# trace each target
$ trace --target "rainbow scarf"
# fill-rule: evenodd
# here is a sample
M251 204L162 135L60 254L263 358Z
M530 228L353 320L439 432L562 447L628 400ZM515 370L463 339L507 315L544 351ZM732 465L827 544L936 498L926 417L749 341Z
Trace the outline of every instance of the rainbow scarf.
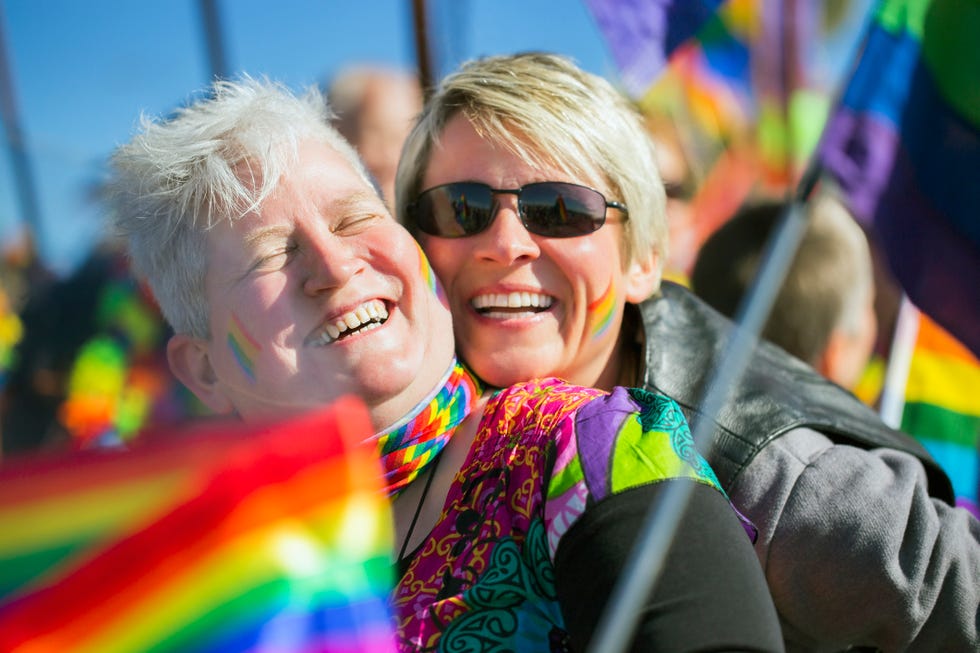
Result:
M0 561L4 573L25 556L10 556L10 539L21 541L20 552L73 549L32 578L20 579L20 589L0 599L0 651L113 651L394 651L393 627L386 599L391 587L392 522L374 447L363 445L371 430L368 412L361 401L347 397L325 410L273 425L247 427L239 423L190 436L168 432L167 447L135 445L132 451L87 452L31 469L30 479L18 476L19 466L0 468L0 525L6 554ZM16 519L32 515L34 523L18 524ZM128 490L143 487L142 501ZM112 518L96 519L101 511L112 512ZM34 485L34 495L25 493L28 481ZM90 514L84 529L77 524Z
M445 447L457 427L471 411L482 393L482 387L478 379L461 363L454 357L440 384L405 417L393 426L373 436L371 440L376 442L379 448L389 497L394 498L425 469Z

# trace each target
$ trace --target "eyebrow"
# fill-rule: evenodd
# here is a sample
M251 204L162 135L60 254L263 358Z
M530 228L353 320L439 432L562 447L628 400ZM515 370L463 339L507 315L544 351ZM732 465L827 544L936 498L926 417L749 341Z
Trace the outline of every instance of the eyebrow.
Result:
M384 207L384 203L376 193L369 191L359 191L325 203L321 212L345 212L354 209L361 209L367 205L373 210L378 207ZM259 229L246 235L244 239L245 246L251 248L257 248L271 241L287 240L292 235L292 228L285 225L274 225Z
M352 193L340 198L332 200L325 205L330 209L343 211L361 207L368 204L373 205L372 208L385 206L383 201L378 194L366 190Z
M244 243L247 248L255 248L263 245L271 241L280 241L288 238L292 230L282 225L276 225L263 228L248 234L244 237Z

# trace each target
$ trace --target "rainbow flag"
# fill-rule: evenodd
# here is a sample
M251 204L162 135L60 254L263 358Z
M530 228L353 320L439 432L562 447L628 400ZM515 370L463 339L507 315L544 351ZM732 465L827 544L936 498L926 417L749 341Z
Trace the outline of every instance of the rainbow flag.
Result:
M820 165L839 183L854 214L874 231L894 273L910 300L976 354L980 356L980 221L977 217L980 195L977 173L980 168L980 47L976 46L980 27L980 4L973 0L879 0L863 42L863 48L839 102L824 131L818 151Z
M619 69L625 89L635 97L641 97L662 71L673 53L707 24L724 0L587 0L586 4L610 48Z
M965 347L926 315L912 308L899 314L904 322L899 331L910 343L895 342L893 347L907 349L909 354L892 358L906 360L907 370L904 376L904 387L901 391L903 402L899 409L901 430L914 436L925 446L950 477L958 503L980 517L978 486L980 482L980 360Z
M172 434L168 445L138 443L128 452L92 452L45 464L0 469L0 525L5 553L0 565L13 588L0 602L0 649L6 652L243 651L394 651L394 629L386 598L392 586L392 524L377 453L365 440L373 430L362 402L346 397L327 409L277 424L251 427L221 424L200 433ZM35 524L48 534L11 546L7 538L16 515L26 515L43 506ZM8 570L35 550L44 551L50 566L35 564L29 577ZM75 513L94 514L109 508L108 518L75 519ZM27 475L33 480L37 493L27 493ZM5 480L18 479L14 495ZM141 511L138 489L147 502ZM127 504L115 511L113 502Z

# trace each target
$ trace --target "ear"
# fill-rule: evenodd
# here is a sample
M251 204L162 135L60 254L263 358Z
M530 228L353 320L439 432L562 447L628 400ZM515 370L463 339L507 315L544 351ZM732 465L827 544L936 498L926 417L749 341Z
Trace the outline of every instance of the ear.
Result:
M859 379L866 357L862 357L856 344L854 335L838 328L832 331L824 348L816 357L813 367L823 376L847 389L852 389Z
M812 364L815 370L823 376L827 378L832 379L840 353L839 338L836 338L834 333L832 333L825 347L816 357Z
M234 408L231 402L224 394L210 361L207 341L185 334L176 334L169 339L167 346L167 355L170 368L174 375L199 399L216 414L223 415L231 413Z
M658 254L651 252L647 255L634 257L626 273L625 298L628 303L638 304L650 297L659 287L661 279L661 273Z

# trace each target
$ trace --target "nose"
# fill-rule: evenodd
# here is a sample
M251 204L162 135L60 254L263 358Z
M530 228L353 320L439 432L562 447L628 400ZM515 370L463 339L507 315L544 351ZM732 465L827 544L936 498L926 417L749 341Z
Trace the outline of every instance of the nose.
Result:
M489 226L482 232L473 237L477 239L475 255L484 260L493 261L508 265L523 260L532 260L540 256L540 250L534 237L524 226L519 214L518 197L511 194L495 195L495 214Z
M311 239L303 258L303 289L307 294L314 295L329 290L335 290L341 288L363 269L364 261L345 238L330 234Z

